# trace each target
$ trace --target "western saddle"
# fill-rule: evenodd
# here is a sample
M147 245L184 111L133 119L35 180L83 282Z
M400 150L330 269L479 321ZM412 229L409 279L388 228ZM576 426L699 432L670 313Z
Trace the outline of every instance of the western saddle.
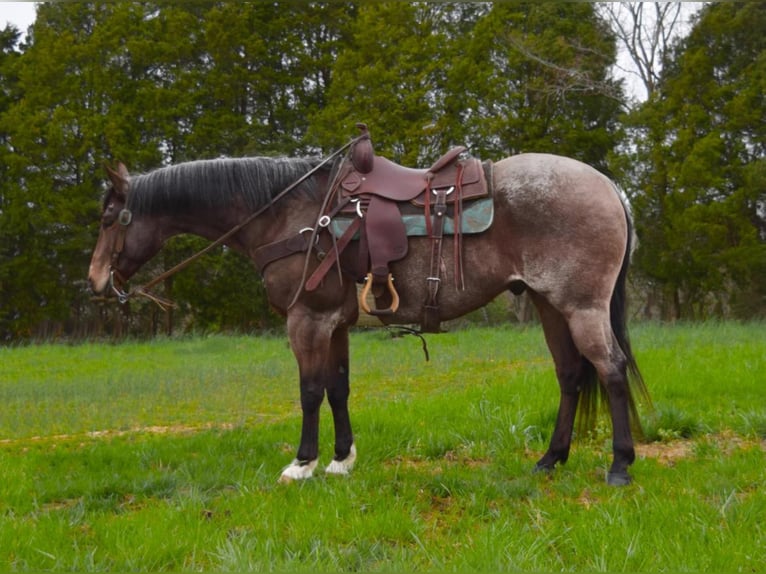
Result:
M431 262L426 278L428 289L421 325L421 332L438 332L440 323L438 293L441 281L442 249L445 217L450 216L454 222L454 257L455 283L458 288L463 286L461 216L463 201L488 197L487 179L481 161L475 158L459 159L466 147L455 147L443 155L429 169L415 169L402 166L375 154L366 124L356 124L362 132L337 170L316 227L315 234L328 227L335 217L353 219L339 238L333 237L333 247L325 254L319 265L305 283L305 290L311 291L317 288L326 274L352 240L359 240L359 259L354 269L343 268L354 275L364 286L359 296L360 307L370 315L391 315L397 311L400 302L388 264L406 257L408 250L408 239L401 212L412 210L422 214L431 243ZM371 289L377 300L385 301L388 307L371 309L365 300ZM263 258L259 267L263 267L274 258ZM292 238L294 244L305 244L298 238Z

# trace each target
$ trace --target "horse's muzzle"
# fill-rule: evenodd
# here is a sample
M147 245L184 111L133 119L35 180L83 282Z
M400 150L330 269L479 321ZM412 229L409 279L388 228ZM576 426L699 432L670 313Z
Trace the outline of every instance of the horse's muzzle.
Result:
M119 273L115 269L110 269L108 279L103 286L97 286L93 278L89 277L87 280L88 290L93 297L99 300L106 300L115 297L120 303L124 303L129 299L129 294L123 288L124 283Z

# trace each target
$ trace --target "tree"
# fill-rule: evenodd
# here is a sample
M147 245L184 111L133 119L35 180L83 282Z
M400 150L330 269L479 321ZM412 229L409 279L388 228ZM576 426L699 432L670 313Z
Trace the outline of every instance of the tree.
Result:
M425 164L453 145L468 144L473 154L494 159L522 151L548 151L574 156L606 170L606 153L613 148L617 135L616 119L622 97L618 83L609 78L609 69L615 58L614 36L589 4L434 4L371 3L360 7L354 41L338 58L326 108L315 117L310 134L323 147L333 147L347 140L356 121L367 121L379 152L405 164Z
M26 237L24 219L25 207L18 193L18 186L14 180L11 166L13 158L9 131L6 126L0 125L0 340L8 340L19 326L19 314L17 301L28 296L15 282L14 277L22 270L15 259L20 251L21 245ZM9 26L0 31L0 117L19 100L17 64L20 53L17 49L20 34L18 30Z
M660 291L664 316L697 318L724 313L730 305L747 310L746 317L764 311L763 271L766 258L764 212L766 193L762 178L766 148L766 107L763 94L766 87L766 42L760 32L766 27L766 7L759 3L712 3L703 10L690 35L679 44L666 64L656 93L634 116L646 137L637 141L637 159L645 165L637 177L640 187L634 199L638 231L643 242L636 259L641 270Z
M195 2L94 3L41 3L28 46L16 53L17 36L9 32L1 37L0 84L0 171L3 175L0 190L0 293L3 297L0 332L4 337L29 336L46 321L71 332L72 321L83 323L93 311L83 282L95 236L103 184L103 164L123 161L134 172L197 158L253 154L294 154L306 150L307 112L321 107L329 78L328 70L355 9L353 5ZM220 249L199 272L193 289L180 277L173 288L182 296L181 306L191 318L211 299L199 290L216 287L222 274L230 274L230 285L243 278L239 268L247 263ZM258 282L238 291L240 305L268 318L268 305ZM171 244L163 254L165 262L175 262L196 240L185 239ZM197 324L243 325L242 319L229 312ZM219 291L216 305L225 310L233 298ZM141 309L128 315L135 324L144 324ZM146 269L151 274L163 261L159 258Z
M71 256L82 249L82 214L79 210L80 200L88 204L84 196L89 177L72 157L84 154L90 144L82 116L78 113L80 97L89 97L78 85L78 76L48 53L25 51L12 66L19 96L1 115L0 130L7 135L7 154L4 160L9 180L4 194L8 207L2 231L9 235L1 265L4 274L5 308L2 329L6 336L30 333L33 326L45 319L63 321L70 313L70 299L64 296L72 288ZM72 59L82 56L71 43L72 36L64 33L56 37L40 30L43 41L73 50Z
M678 36L684 6L683 2L606 2L598 4L598 8L610 24L631 61L648 97L652 96L659 80L663 62L671 47L673 40Z
M424 3L362 3L354 24L355 33L349 44L338 55L325 107L319 110L313 118L309 137L317 146L325 149L338 147L355 134L354 124L361 121L368 124L378 152L402 163L413 165L432 158L443 150L435 149L428 126L435 126L441 111L440 101L446 88L442 74L449 43L444 31L443 16L452 8Z
M614 147L617 136L616 120L622 97L618 83L609 77L609 70L615 58L614 36L588 3L553 3L531 4L495 3L489 12L482 15L466 39L464 53L450 69L443 127L453 140L468 142L475 154L493 159L525 151L550 152L577 158L606 171L606 154Z
M657 10L664 27L647 41L645 78L652 93L649 102L620 117L627 104L619 82L611 76L618 38L628 30L613 29L592 3L241 3L160 0L148 2L49 2L38 5L38 18L25 45L12 28L0 31L0 339L29 336L48 326L68 332L100 318L85 293L84 276L95 236L103 184L102 163L125 162L133 173L175 162L225 155L301 155L333 149L355 135L354 122L369 122L377 151L407 165L425 165L453 145L468 144L473 154L490 160L525 151L550 152L577 158L607 172L623 165L642 243L636 261L668 317L690 317L734 310L744 316L763 312L766 221L764 142L764 10L759 3L710 3L697 18L692 33L664 58L674 6L644 4L630 13L639 24L650 7ZM250 328L269 315L257 275L237 256L222 248L165 286L181 304L176 322L205 328ZM174 263L201 244L196 239L178 238L147 269L148 274ZM133 325L158 324L155 312L135 306L128 317Z

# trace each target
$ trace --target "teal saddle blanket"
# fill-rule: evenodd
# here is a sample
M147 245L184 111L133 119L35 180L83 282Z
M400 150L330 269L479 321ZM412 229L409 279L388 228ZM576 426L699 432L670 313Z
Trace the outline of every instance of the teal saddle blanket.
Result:
M494 204L491 196L464 203L460 219L460 231L464 234L476 234L486 231L491 226L494 214ZM425 214L421 209L418 213L403 213L402 218L405 225L407 236L428 236ZM330 223L329 228L336 237L341 237L357 216L336 216ZM445 216L443 234L455 234L455 219L451 208Z

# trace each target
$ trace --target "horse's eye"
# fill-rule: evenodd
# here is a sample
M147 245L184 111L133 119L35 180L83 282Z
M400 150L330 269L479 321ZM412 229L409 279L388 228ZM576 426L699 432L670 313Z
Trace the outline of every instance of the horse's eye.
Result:
M110 202L105 208L102 217L102 226L107 227L111 226L115 220L115 207L113 202Z

